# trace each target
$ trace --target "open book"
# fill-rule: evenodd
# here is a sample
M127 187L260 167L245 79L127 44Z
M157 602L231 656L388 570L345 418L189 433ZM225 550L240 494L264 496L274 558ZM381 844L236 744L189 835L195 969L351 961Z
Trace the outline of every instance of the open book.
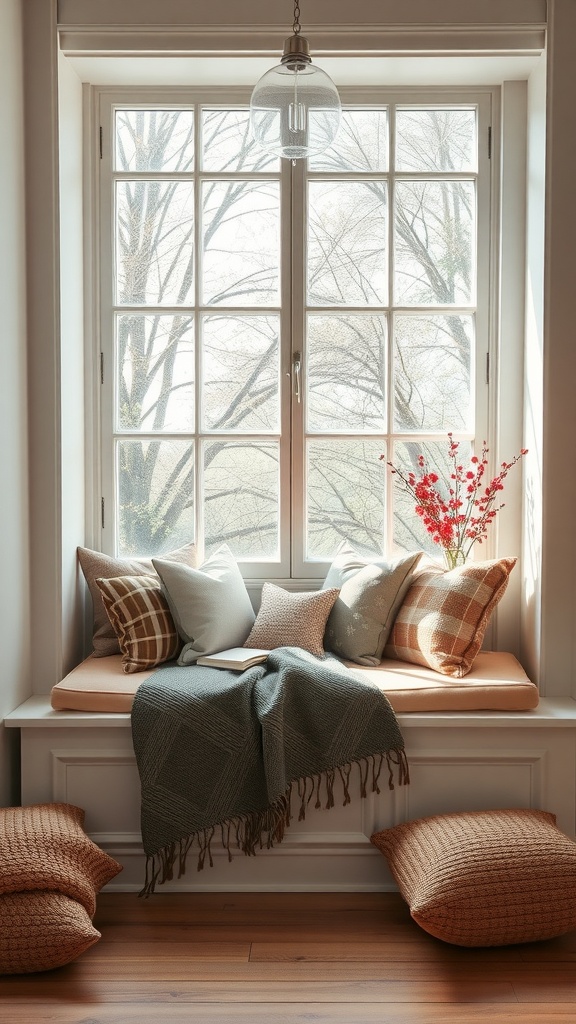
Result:
M197 665L239 670L243 670L254 665L265 661L270 651L261 649L236 647L212 654L199 657L196 663Z

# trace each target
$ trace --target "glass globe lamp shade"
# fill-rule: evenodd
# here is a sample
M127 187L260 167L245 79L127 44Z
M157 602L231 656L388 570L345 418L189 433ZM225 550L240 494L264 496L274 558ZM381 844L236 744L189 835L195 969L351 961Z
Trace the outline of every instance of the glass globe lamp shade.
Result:
M289 63L284 62L265 73L253 89L250 105L250 120L254 138L266 151L288 159L297 160L322 153L334 142L340 123L341 105L337 89L328 75L312 63L298 61Z

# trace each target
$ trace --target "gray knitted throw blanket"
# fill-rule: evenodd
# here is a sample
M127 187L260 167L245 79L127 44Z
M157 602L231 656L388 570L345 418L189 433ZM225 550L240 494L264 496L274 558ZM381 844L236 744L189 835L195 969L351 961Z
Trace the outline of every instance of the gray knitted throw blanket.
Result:
M274 649L266 661L241 673L209 667L161 667L137 689L132 712L132 732L142 791L141 814L142 839L147 859L145 884L140 895L151 895L156 886L184 872L187 853L197 845L199 871L207 860L212 866L211 841L221 839L230 859L233 845L248 855L281 841L291 818L292 796L297 793L299 821L305 817L307 805L333 807L336 774L343 782L344 804L349 803L352 768L357 773L360 796L364 797L369 789L378 792L382 766L386 766L388 787L394 789L394 774L401 785L410 782L402 735L387 697L331 656L319 660L298 647Z

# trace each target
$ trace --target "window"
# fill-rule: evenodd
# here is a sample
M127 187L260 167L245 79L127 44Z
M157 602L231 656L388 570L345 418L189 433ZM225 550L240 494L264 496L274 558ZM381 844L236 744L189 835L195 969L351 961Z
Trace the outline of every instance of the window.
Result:
M366 553L430 546L401 490L395 490L381 453L407 467L423 448L441 466L447 431L471 445L487 436L486 354L489 350L490 180L487 143L491 93L407 92L344 100L343 125L333 148L308 164L281 162L263 153L249 137L247 104L204 97L147 102L102 95L100 278L103 365L101 415L104 547L123 555L161 553L195 538L207 553L225 540L250 576L319 577L344 538Z

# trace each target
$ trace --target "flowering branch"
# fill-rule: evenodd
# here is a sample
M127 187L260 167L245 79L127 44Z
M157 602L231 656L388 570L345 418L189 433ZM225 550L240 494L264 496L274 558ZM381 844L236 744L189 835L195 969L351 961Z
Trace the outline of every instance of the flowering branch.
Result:
M497 475L485 486L484 479L488 463L488 447L484 441L481 456L472 455L470 465L467 469L459 461L459 444L449 432L448 437L449 444L448 455L451 466L450 483L439 486L439 475L430 469L423 454L418 455L418 474L411 472L406 474L389 461L385 462L416 501L415 510L433 541L445 550L450 566L466 560L473 545L486 539L489 527L505 503L496 504L498 497L504 486L504 481L509 471L529 451L525 448L509 462L503 462Z

